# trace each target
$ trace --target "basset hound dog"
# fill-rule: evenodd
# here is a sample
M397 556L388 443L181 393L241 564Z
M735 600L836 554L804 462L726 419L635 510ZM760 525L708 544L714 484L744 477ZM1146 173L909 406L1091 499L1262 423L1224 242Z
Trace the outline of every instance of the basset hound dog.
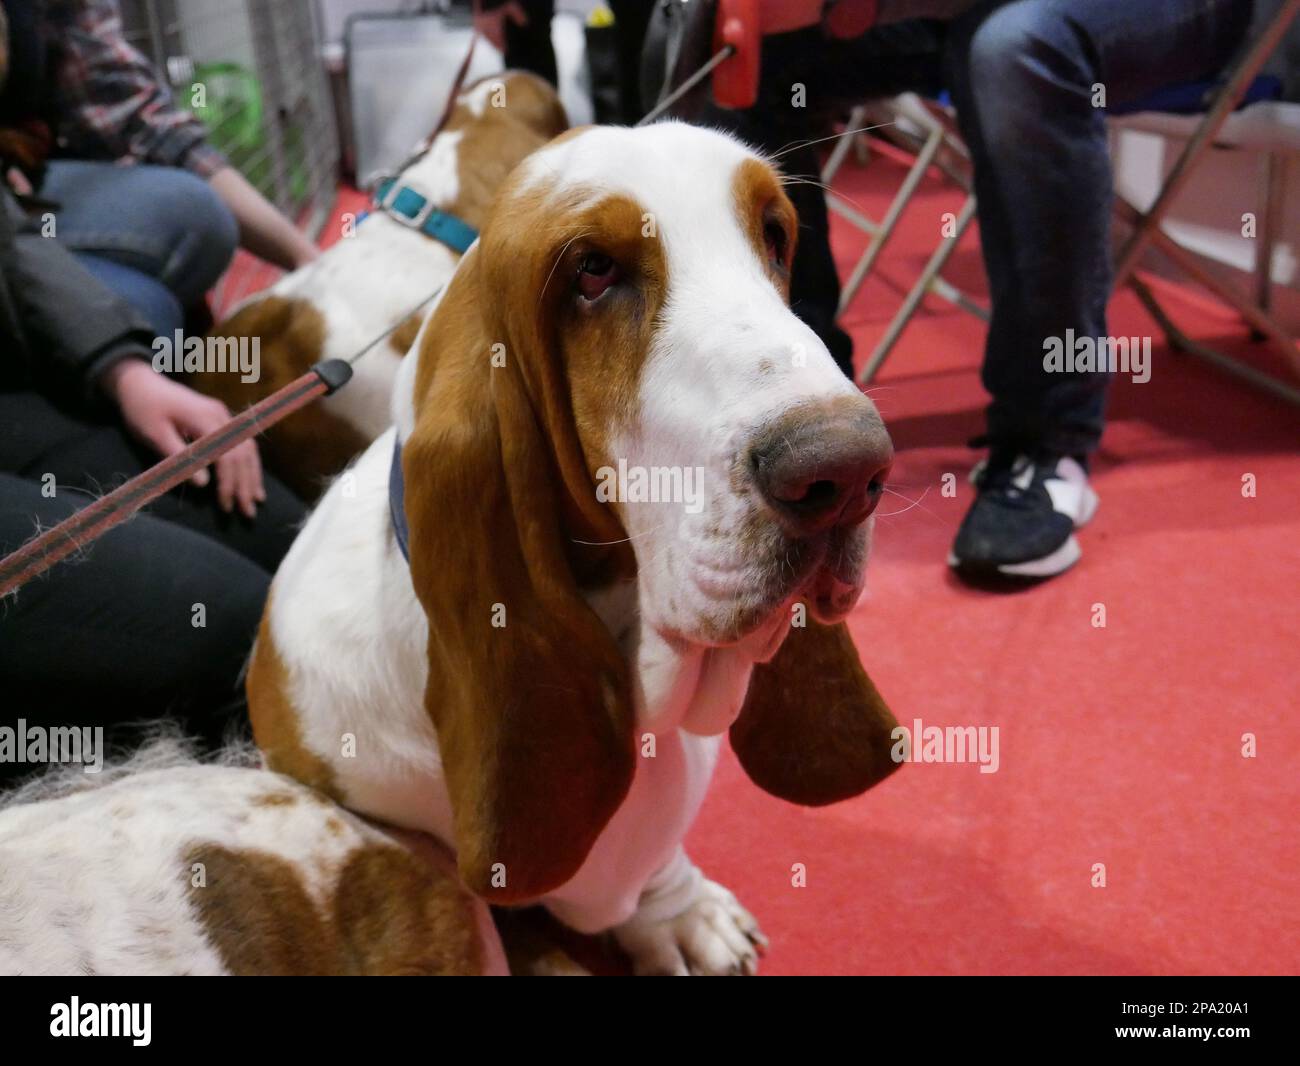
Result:
M257 767L258 754L227 753L228 765L199 764L174 737L153 743L126 762L91 776L73 767L53 772L0 801L0 974L73 976L507 974L507 960L487 906L463 888L450 853L427 835L373 826L300 783Z
M247 687L254 732L270 766L378 822L431 834L454 852L461 882L481 900L506 905L539 901L564 924L582 932L611 930L640 973L752 973L763 935L730 891L704 878L681 844L703 800L725 733L749 777L763 789L798 804L822 805L856 795L890 774L892 717L864 671L844 621L862 591L874 509L890 467L893 449L879 414L787 304L797 220L775 167L729 135L668 121L638 129L591 127L568 132L527 158L505 182L471 247L396 372L390 428L327 490L277 574L251 662Z
M348 387L270 428L261 440L267 464L306 500L315 500L326 482L390 425L389 400L397 368L424 316L411 310L450 278L460 257L476 236L498 186L521 159L567 128L566 114L552 86L525 72L508 72L478 81L457 95L444 126L397 176L378 185L373 208L320 257L240 304L210 335L232 344L258 345L260 377L245 382L239 373L211 368L190 377L190 384L236 411L257 403L325 358L351 358L400 320L388 339L358 361Z

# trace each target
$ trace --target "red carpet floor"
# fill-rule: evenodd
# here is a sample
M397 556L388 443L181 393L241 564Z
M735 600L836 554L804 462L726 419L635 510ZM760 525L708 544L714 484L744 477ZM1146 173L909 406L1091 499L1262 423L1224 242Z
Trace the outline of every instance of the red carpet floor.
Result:
M981 323L948 305L932 300L904 337L871 393L890 427L899 455L877 530L869 597L850 621L865 663L902 722L999 728L1000 768L983 775L975 764L912 764L860 799L822 810L803 810L761 794L727 753L689 844L696 861L756 913L772 941L765 974L1044 974L1295 973L1300 966L1300 462L1297 412L1193 361L1171 354L1136 300L1124 294L1113 303L1111 333L1154 337L1154 368L1148 384L1115 381L1108 429L1093 471L1102 509L1081 538L1085 556L1075 570L1051 583L1016 593L977 592L954 582L943 562L972 492L964 479L974 456L963 443L982 429ZM932 178L846 320L865 359L938 238L940 213L958 208L959 194ZM1262 359L1231 314L1178 294L1169 304L1191 335ZM838 187L878 219L904 172L896 162L878 157L869 168L846 167ZM983 295L977 236L972 231L949 265L949 279ZM832 237L843 277L865 245L861 234L837 220ZM269 282L242 261L228 280L222 303ZM941 495L943 474L957 475L956 498ZM1246 733L1256 737L1257 758L1241 756ZM360 197L348 190L337 210L356 210ZM793 864L806 868L806 887L792 886ZM1255 475L1257 496L1241 495L1245 474ZM1105 628L1093 627L1096 603L1105 607ZM1104 864L1105 887L1093 887L1095 865Z

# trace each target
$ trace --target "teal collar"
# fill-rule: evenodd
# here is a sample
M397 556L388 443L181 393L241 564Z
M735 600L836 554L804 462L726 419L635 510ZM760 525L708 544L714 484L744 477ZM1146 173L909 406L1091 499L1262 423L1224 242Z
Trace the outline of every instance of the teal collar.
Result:
M397 179L387 179L380 183L375 193L375 205L397 221L438 241L462 256L477 238L478 234L474 228L452 215L435 209L431 200L411 186L399 183Z

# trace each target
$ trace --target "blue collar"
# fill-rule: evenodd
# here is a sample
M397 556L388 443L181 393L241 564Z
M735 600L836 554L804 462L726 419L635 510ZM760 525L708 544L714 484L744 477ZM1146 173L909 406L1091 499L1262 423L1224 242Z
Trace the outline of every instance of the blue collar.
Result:
M451 214L434 209L432 201L410 185L400 184L396 178L382 181L375 192L375 206L397 221L438 241L463 256L479 235L474 228Z
M410 560L409 547L409 528L404 507L404 480L402 467L400 438L395 432L393 456L390 468L389 487L389 501L390 517L395 537L402 554L409 565Z

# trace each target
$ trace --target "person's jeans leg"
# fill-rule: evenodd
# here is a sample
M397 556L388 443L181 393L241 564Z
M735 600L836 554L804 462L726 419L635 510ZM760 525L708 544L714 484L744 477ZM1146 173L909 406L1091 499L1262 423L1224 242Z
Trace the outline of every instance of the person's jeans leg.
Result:
M1111 291L1110 233L1113 190L1103 109L1094 106L1095 86L1103 86L1110 105L1132 101L1159 87L1215 74L1230 60L1248 27L1251 5L1237 0L1015 0L977 8L953 24L949 40L949 71L960 120L974 160L982 247L990 282L993 310L983 370L984 385L991 395L987 426L993 440L1063 454L1083 454L1095 448L1101 434L1107 376L1100 373L1048 373L1043 369L1044 345L1049 338L1106 337L1106 307Z
M185 308L192 306L212 287L230 262L239 238L234 217L204 180L182 169L144 165L120 166L111 163L56 159L50 164L40 192L60 205L56 215L56 238L71 249L104 258L159 279Z
M77 258L97 279L124 299L146 317L157 336L170 338L184 325L185 317L183 308L171 290L153 275L89 253L75 252Z

